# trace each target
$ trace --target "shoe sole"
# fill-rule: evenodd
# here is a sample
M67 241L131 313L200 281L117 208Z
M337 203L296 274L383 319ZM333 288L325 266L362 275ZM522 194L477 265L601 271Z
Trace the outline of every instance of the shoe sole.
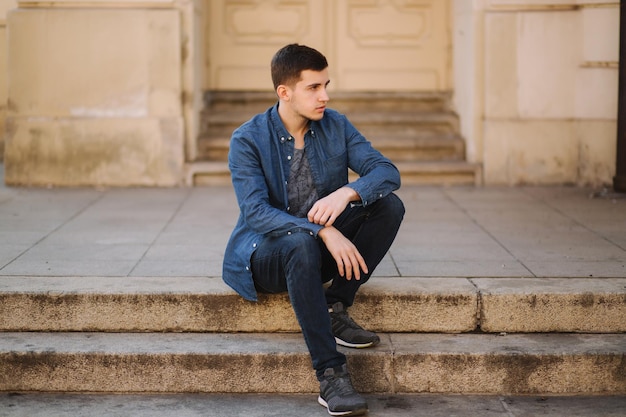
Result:
M361 343L359 344L347 342L343 340L336 337L335 338L337 344L345 347L361 349L362 348L367 348L375 345L379 343L379 341L374 341L365 343Z
M318 403L326 408L329 414L333 416L355 416L365 414L368 410L368 408L346 411L331 411L328 407L328 405L326 401L320 396L318 396Z

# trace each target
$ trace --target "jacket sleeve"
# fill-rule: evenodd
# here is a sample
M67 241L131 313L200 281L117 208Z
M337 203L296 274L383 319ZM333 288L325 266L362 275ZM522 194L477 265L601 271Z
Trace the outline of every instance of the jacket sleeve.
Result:
M372 145L346 118L345 121L345 132L347 144L348 156L348 163L350 168L359 175L358 179L347 185L352 188L360 195L362 204L366 206L386 196L400 187L401 183L400 174L397 168L389 159L385 157L377 150Z

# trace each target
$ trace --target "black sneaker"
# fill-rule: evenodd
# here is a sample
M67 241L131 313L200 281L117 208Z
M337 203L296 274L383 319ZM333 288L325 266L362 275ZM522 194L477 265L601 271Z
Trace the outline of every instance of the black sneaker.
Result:
M381 340L375 333L365 330L351 319L341 302L338 302L329 307L329 311L332 329L337 344L348 347L355 348L366 348L378 344Z
M318 398L318 403L327 408L329 414L333 416L351 416L364 414L369 410L365 400L353 387L346 365L335 368L329 368L325 370L323 377L320 381L320 394Z

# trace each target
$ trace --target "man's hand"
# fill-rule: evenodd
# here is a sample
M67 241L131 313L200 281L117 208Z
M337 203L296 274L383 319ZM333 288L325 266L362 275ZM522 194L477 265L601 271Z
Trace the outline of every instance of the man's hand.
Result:
M360 280L361 271L368 273L367 265L359 252L352 242L348 239L337 229L331 226L327 226L318 232L318 236L322 239L326 247L335 260L340 275L350 281L353 276L356 280Z
M310 210L307 215L309 221L316 224L326 226L331 226L337 218L345 209L350 202L359 200L360 198L357 192L351 188L345 186L332 193L316 202Z

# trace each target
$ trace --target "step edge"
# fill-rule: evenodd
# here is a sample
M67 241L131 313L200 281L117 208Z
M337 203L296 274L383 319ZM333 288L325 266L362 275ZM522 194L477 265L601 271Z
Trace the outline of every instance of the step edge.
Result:
M0 341L0 367L14 377L0 381L0 391L16 391L167 392L315 392L318 386L313 374L307 349L301 335L176 335L150 334L137 335L67 334L10 334ZM626 380L619 375L626 355L626 335L517 335L495 336L473 335L383 334L381 344L374 348L362 350L339 349L346 353L357 390L368 392L545 393L626 393Z

